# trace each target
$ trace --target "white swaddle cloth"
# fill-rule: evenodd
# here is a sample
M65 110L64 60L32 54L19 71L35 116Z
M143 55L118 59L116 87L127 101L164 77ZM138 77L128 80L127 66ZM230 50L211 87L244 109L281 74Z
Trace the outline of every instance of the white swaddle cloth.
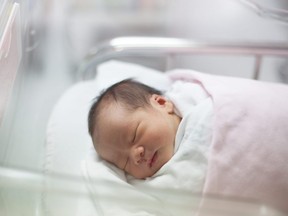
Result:
M112 213L120 212L127 215L144 212L148 215L159 215L160 211L162 215L191 215L192 212L197 210L200 199L193 196L193 193L201 193L204 184L207 162L207 154L209 145L211 141L213 112L212 101L207 95L200 85L180 81L174 83L166 95L176 105L178 114L182 116L182 120L177 131L175 145L175 153L171 159L155 174L151 177L144 180L136 179L128 175L125 183L125 176L113 166L105 162L87 160L82 165L83 172L85 176L90 182L89 189L94 195L98 193L97 201L101 207L103 214L108 216ZM101 202L101 197L106 193L115 195L114 203L116 199L123 200L123 193L126 200L139 200L137 196L141 197L141 203L137 202L132 204L122 204L116 205L109 201ZM113 187L113 185L106 184L106 186L93 185L93 179L105 179L115 183L115 185L121 186L121 192ZM159 208L146 208L148 203ZM101 191L101 196L99 196L99 191Z
M156 189L154 190L149 190L150 195L161 200L162 205L165 210L167 215L190 215L197 207L200 200L193 197L192 193L198 194L202 191L206 173L208 148L211 141L212 127L211 129L212 121L213 109L211 100L201 88L198 84L193 84L180 81L173 84L172 88L166 95L175 105L182 118L181 122L177 131L175 143L175 153L171 159L155 174L151 177L144 180L136 179L130 176L127 177L128 182L136 188L147 187ZM170 190L170 189L188 192L192 196L185 196L181 197L181 194L176 195L173 193L160 193L156 190L160 188ZM182 205L180 209L171 204L179 202L180 201Z

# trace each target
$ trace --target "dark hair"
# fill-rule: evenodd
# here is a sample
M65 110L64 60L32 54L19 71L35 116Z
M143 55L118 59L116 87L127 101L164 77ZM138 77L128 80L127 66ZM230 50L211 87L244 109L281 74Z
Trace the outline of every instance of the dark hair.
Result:
M158 90L136 81L131 79L126 79L111 86L102 92L100 94L98 97L94 98L94 101L90 109L88 117L88 127L90 136L92 137L96 122L100 112L105 104L109 104L112 102L118 102L125 106L131 110L135 110L140 107L145 107L150 106L149 97L154 94L162 95L161 91Z

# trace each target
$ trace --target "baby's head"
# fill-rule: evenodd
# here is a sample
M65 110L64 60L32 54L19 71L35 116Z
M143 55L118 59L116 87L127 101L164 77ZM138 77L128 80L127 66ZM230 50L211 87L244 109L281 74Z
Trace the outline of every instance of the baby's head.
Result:
M115 84L103 92L95 101L90 110L88 120L89 132L92 138L94 146L98 154L105 160L115 165L136 178L144 178L149 177L156 173L173 155L176 132L181 119L174 113L174 106L171 101L162 96L160 91L132 80L128 79Z

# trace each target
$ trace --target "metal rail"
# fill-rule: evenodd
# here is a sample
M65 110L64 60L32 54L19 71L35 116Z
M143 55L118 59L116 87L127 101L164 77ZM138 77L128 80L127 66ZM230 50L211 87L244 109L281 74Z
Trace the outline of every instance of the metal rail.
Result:
M119 37L103 43L90 51L81 64L78 71L78 76L84 77L89 70L96 68L96 66L105 61L118 57L152 56L158 56L162 55L167 57L179 54L201 54L222 55L220 54L229 55L249 55L255 57L254 79L258 79L261 68L261 64L263 56L269 56L288 57L288 44L271 42L263 43L241 42L243 43L235 42L202 42L184 39L172 38L148 37Z

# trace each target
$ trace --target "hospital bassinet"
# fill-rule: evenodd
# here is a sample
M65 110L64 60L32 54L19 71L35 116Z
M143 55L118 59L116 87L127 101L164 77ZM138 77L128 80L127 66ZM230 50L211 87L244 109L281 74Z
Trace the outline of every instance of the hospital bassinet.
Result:
M91 97L97 89L96 83L99 76L95 76L98 66L107 61L113 59L132 62L155 68L162 71L173 68L182 67L194 67L190 65L195 60L195 69L210 73L216 71L220 74L234 76L233 70L239 70L247 71L237 76L248 77L252 79L265 79L266 75L261 72L271 71L271 61L278 61L273 57L280 58L280 62L284 64L285 58L288 54L288 47L282 44L268 43L264 44L248 43L212 43L170 38L125 37L113 39L94 48L87 56L80 65L77 74L79 82L64 93L52 112L48 125L46 145L47 151L43 171L28 170L17 167L1 166L0 171L0 215L41 215L45 216L60 215L105 215L100 200L120 205L135 206L140 209L148 209L162 212L161 206L145 203L139 198L125 197L125 191L118 185L108 181L95 181L87 183L81 170L81 162L89 153L91 146L87 146L87 131L80 131L85 129L86 119L81 114L87 112L87 107L74 107L70 110L66 108L83 103L87 103L87 98ZM206 215L282 215L277 211L264 204L248 200L228 199L224 197L212 197L208 198L216 204L206 211ZM159 193L171 195L178 197L179 202L169 203L179 209L179 215L181 215L181 209L186 207L181 205L181 200L187 197L193 197L192 206L196 211L201 200L201 194L192 194L186 191L164 190L159 189ZM93 187L93 184L99 188L108 188L118 194L123 194L121 199L113 193L101 194L90 193L89 187ZM99 83L108 82L119 75L116 68L109 68L115 73L115 77L106 76L106 81L102 79ZM139 69L143 77L150 73L146 66ZM215 68L211 71L205 69L205 64L215 64ZM122 71L131 69L129 63L122 63ZM76 124L70 124L72 115ZM146 215L142 212L133 212L137 215ZM238 65L244 65L243 69ZM226 72L223 65L227 67ZM245 69L251 66L250 70ZM150 80L151 76L146 78Z

